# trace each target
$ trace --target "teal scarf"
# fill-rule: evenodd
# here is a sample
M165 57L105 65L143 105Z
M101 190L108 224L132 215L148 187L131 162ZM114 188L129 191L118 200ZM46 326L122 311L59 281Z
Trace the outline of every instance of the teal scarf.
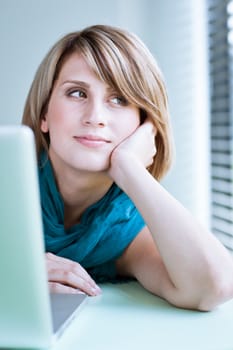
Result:
M52 167L50 162L44 153L41 158L39 169L39 178L45 242L46 251L71 259L80 263L92 276L98 282L116 279L115 261L123 252L129 244L141 230L145 224L141 216L130 199L120 188L113 184L105 196L96 203L87 208L82 215L80 223L66 230L64 227L64 204L61 196L57 188Z

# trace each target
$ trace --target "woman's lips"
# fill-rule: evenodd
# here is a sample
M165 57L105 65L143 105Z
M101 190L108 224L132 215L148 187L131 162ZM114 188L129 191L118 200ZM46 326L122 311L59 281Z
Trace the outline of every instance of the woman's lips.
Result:
M82 136L74 136L74 139L81 144L87 147L94 148L102 147L103 146L111 142L106 139L102 137L93 135L86 135Z

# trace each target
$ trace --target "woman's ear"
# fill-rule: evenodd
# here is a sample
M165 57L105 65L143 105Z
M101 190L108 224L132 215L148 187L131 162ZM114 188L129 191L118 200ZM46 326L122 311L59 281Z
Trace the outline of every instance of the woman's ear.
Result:
M44 116L42 120L41 118L41 123L40 127L42 132L47 133L49 131L48 124L46 116Z

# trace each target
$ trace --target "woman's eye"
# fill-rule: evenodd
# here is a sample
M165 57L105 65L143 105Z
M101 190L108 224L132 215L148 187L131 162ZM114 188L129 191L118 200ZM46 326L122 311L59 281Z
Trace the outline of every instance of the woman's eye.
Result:
M124 97L120 96L115 96L111 98L111 102L117 105L120 105L125 106L129 103L128 102Z
M73 97L82 98L86 98L86 93L84 91L80 90L76 90L78 89L70 91L69 91L68 95Z

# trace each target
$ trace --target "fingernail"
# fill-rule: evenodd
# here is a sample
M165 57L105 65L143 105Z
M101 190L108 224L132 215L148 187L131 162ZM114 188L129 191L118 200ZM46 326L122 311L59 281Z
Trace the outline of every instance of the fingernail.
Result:
M97 285L97 289L100 295L102 293L102 289L98 286Z
M91 288L91 290L94 295L98 295L101 294L102 291L101 290L98 286L94 286L96 287Z

